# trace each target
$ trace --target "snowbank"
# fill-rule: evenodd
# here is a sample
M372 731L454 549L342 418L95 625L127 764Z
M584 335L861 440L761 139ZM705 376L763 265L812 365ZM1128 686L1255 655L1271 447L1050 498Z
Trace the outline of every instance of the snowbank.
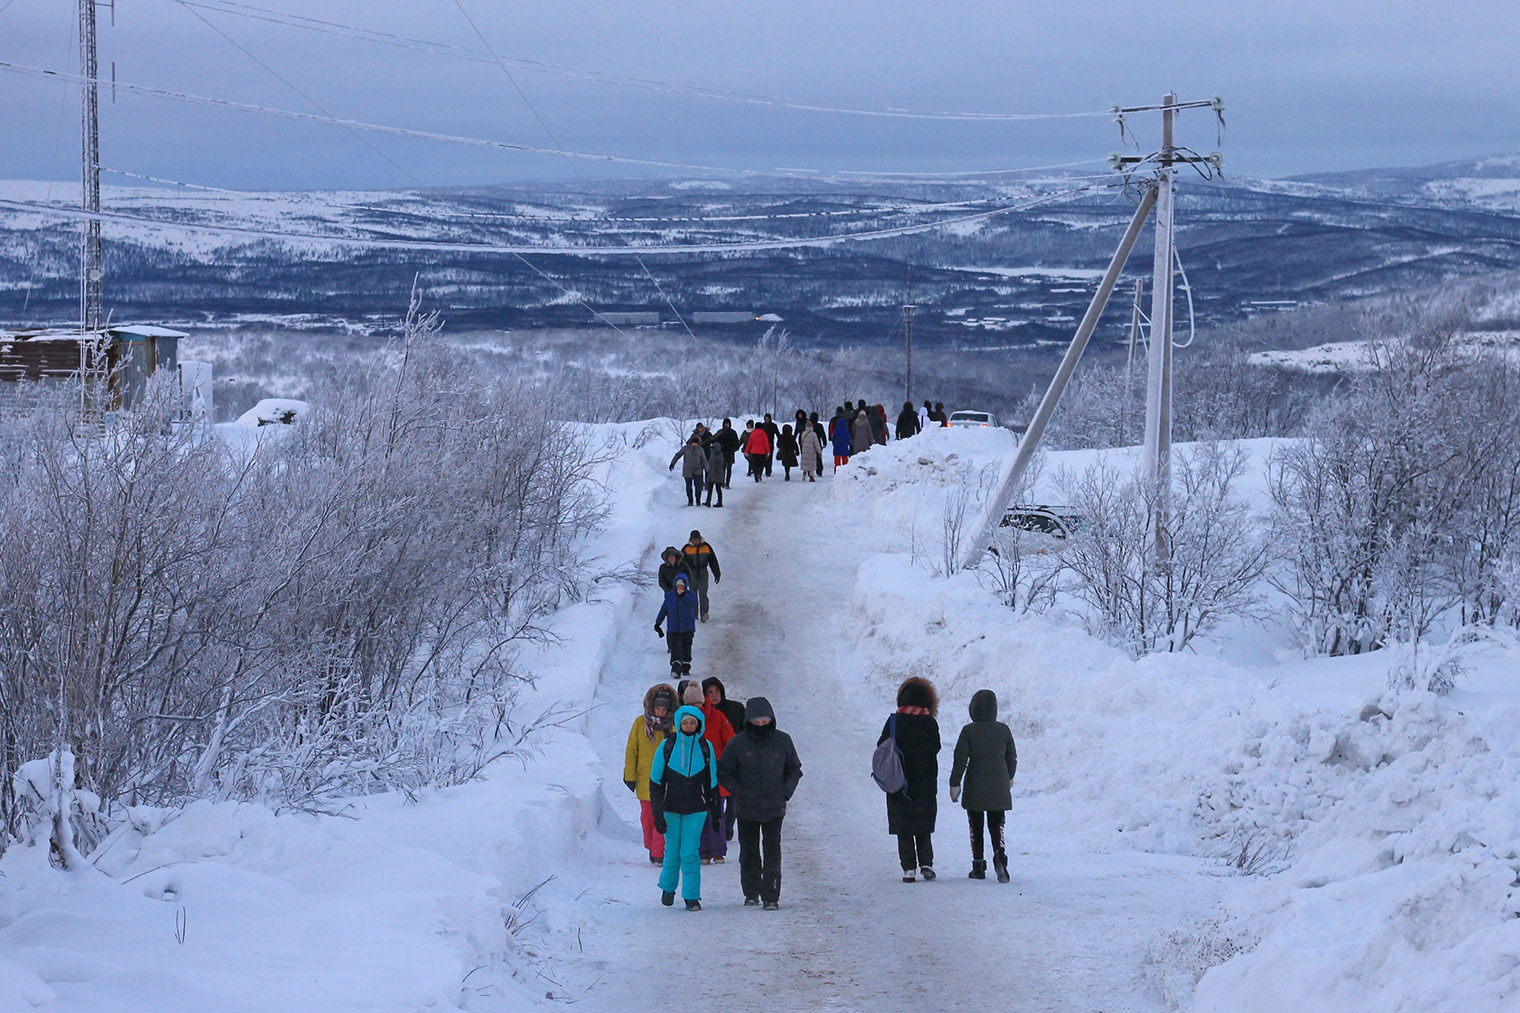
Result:
M588 885L575 857L605 817L601 763L586 736L585 708L633 599L627 581L607 580L594 599L565 608L548 623L554 640L519 659L534 681L519 702L510 734L535 721L551 726L534 737L527 757L498 762L473 783L416 797L374 796L335 802L333 815L278 814L251 804L199 802L180 810L138 809L91 854L93 866L73 875L51 868L43 847L13 847L0 862L0 1009L139 1010L145 1011L512 1008L561 997L539 973L556 952L572 950L577 930L589 916L576 899ZM609 522L588 539L588 550L606 570L630 566L652 551L657 521L650 496L667 481L668 442L659 435L680 425L663 421L587 427L609 450L601 479L612 493ZM27 768L28 777L48 783L47 760Z
M927 675L940 687L943 734L951 740L974 690L993 688L1019 743L1014 824L1042 818L1082 849L1130 848L1210 857L1227 883L1225 908L1214 921L1179 928L1154 946L1157 977L1182 981L1182 1000L1200 975L1195 1007L1204 1010L1514 1008L1520 995L1520 796L1513 787L1520 772L1520 649L1492 648L1471 658L1464 681L1450 697L1389 692L1385 656L1291 661L1243 668L1216 657L1157 655L1135 661L1057 617L1018 615L1000 605L971 572L938 578L927 561L900 554L873 558L861 569L852 606L861 637L859 682L879 702L907 675ZM849 465L834 495L901 531L912 530L913 515L945 501L942 463L909 460L909 451L935 445L926 439L868 453L874 471ZM1257 491L1270 443L1249 443ZM1084 455L1062 455L1050 463L1080 466ZM966 457L984 451L951 436ZM924 487L907 489L917 468Z

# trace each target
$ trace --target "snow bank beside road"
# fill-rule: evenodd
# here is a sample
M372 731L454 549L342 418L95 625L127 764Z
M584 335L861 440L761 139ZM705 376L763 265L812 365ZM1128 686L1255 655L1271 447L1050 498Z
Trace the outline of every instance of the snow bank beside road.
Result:
M196 802L182 810L139 809L91 855L95 867L69 875L49 867L44 848L13 847L0 862L0 1009L151 1011L382 1010L519 1008L556 993L553 954L571 950L584 913L575 899L587 884L575 856L604 818L603 768L586 736L585 709L634 598L626 582L603 582L594 600L572 605L550 618L551 641L522 654L518 667L535 678L519 699L506 740L542 716L559 725L531 738L521 756L496 762L473 784L422 793L414 800L381 795L330 802L336 815L279 814L246 802ZM609 441L601 478L611 494L610 514L601 531L588 534L586 549L605 570L635 564L651 550L659 519L650 499L668 481L666 440L640 438L676 424L658 422L589 427L592 437Z
M1066 834L1078 849L1133 849L1208 857L1226 887L1220 917L1161 936L1155 946L1156 976L1183 1006L1192 1000L1203 1010L1513 1008L1520 997L1520 705L1520 649L1491 648L1470 658L1466 676L1451 697L1388 692L1385 654L1242 667L1195 655L1155 655L1136 661L1055 617L1020 616L1005 608L967 572L945 580L905 555L877 556L862 566L852 604L860 641L860 681L876 701L886 702L902 677L927 674L940 687L943 736L952 743L972 691L992 687L1019 743L1020 766L1009 836L1032 831ZM854 473L834 495L872 510L873 519L909 531L914 510L945 495L938 489L905 489L911 469L944 473L935 456L962 451L957 432L935 452L913 440ZM1255 441L1246 448L1259 468L1271 446ZM1080 463L1084 455L1055 454L1049 467ZM908 461L910 448L929 459Z

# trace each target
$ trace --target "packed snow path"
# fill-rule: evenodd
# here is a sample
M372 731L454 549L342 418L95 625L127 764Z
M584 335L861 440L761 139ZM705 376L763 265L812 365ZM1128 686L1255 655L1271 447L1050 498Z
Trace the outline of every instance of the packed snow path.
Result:
M626 734L648 687L669 677L666 649L650 628L660 600L652 575L601 682L592 731L607 766L605 783L615 811L632 830L600 837L587 861L602 863L598 927L586 933L571 988L593 1009L627 1009L630 1003L689 1002L711 1009L932 1008L950 1002L1005 1009L1131 1010L1164 1009L1161 997L1142 977L1147 951L1165 931L1207 908L1216 891L1192 861L1135 852L1083 853L1063 833L1060 805L1017 795L1008 825L1011 884L969 880L970 855L965 816L942 785L935 844L937 881L903 884L882 796L868 775L870 755L892 699L842 676L857 633L849 627L857 571L864 558L882 549L873 533L841 516L824 483L782 482L780 469L760 487L737 477L723 509L673 507L666 542L678 544L697 526L719 554L724 580L712 589L712 620L696 632L693 677L719 676L736 699L765 694L775 706L778 726L793 736L805 771L784 823L781 911L742 907L736 838L725 864L702 868L702 912L660 907L657 874L637 840L638 802L620 784ZM953 747L968 700L941 699L941 782L947 782Z

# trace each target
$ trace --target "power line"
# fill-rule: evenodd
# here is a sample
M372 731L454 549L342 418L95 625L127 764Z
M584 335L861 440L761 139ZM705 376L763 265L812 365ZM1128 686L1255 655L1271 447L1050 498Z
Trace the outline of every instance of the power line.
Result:
M67 207L0 197L0 206L76 219L97 218L101 220L130 222L164 229L243 236L361 248L394 249L435 252L516 255L545 254L589 257L749 253L831 246L847 242L870 241L919 234L954 225L968 223L1028 209L1055 200L1108 187L1088 185L1041 196L1029 201L936 221L828 236L783 238L732 243L712 243L629 246L526 245L520 244L468 243L326 235L254 227L165 220L142 215L105 211L95 214Z
M584 178L575 162L566 153L555 134L533 104L467 11L461 0L454 0L455 5L481 43L490 54L496 64L555 147L564 156L572 171L579 178ZM688 323L640 256L635 256L636 261L683 328L692 339L696 337Z
M705 87L542 62L469 50L442 43L274 10L228 0L175 0L183 6L399 48L480 63L504 63L524 71L605 84L687 95L698 98L816 113L900 119L998 123L1112 116L1113 110L1054 113L992 113L965 111L916 111L903 109L854 107L796 101L785 97Z

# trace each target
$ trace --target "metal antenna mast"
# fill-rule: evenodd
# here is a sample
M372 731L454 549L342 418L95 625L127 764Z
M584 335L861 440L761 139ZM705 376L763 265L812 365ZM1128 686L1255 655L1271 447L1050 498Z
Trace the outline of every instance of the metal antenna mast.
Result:
M98 75L95 0L79 0L78 10L81 65L83 79L81 118L82 156L82 207L88 216L84 221L81 246L81 284L80 313L82 329L89 333L103 327L102 290L103 269L100 212L100 175L98 101Z

